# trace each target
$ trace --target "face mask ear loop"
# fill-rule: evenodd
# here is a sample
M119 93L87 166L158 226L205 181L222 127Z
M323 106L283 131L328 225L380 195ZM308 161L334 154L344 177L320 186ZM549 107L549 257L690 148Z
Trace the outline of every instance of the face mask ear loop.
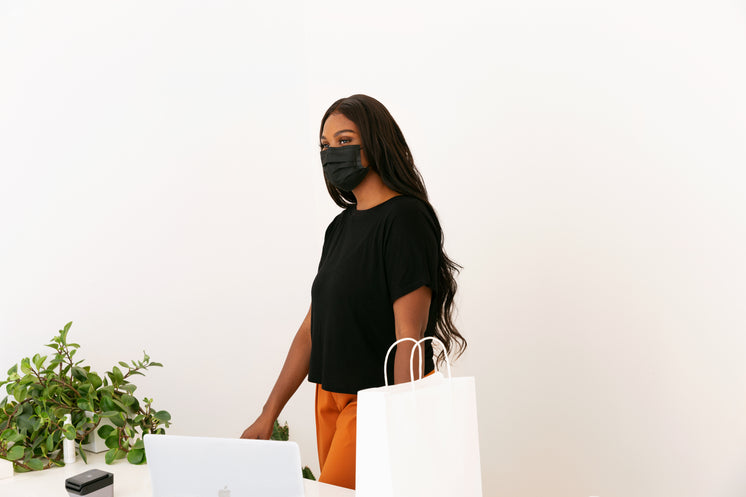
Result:
M431 336L429 337L425 337L417 342L413 348L410 357L410 371L413 378L413 361L415 349L420 349L420 361L422 362L424 351L423 353L424 346L420 347L420 344L428 340L432 340L435 344L436 341L441 347L444 353L444 357L446 361L448 377L450 381L451 377L451 367L449 359L444 345L442 341L435 337ZM420 375L419 379L422 379L422 371L420 371ZM424 364L422 369L424 371Z
M384 366L384 374L385 386L388 387L389 385L387 375L387 365L389 356L394 347L400 343L406 341L411 341L415 343L416 347L418 343L417 340L407 337L398 340L391 345L388 350L385 357ZM410 379L413 384L414 380L414 374L413 370L412 361L410 357ZM414 346L413 348L413 354L414 352Z

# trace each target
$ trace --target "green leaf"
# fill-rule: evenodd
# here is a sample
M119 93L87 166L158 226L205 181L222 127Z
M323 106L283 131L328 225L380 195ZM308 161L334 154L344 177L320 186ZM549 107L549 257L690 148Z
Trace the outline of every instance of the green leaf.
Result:
M132 449L127 455L127 459L130 463L135 465L142 464L144 459L145 453L144 449Z
M11 375L17 374L17 370L18 366L19 365L15 364L7 371L8 376L13 376Z
M35 377L30 374L25 376L20 380L20 384L24 386L29 386L35 383Z
M18 426L21 431L31 432L35 431L36 427L35 418L32 414L24 414L17 417L17 422Z
M102 410L106 412L111 411L119 411L120 409L114 401L112 397L107 395L103 395L101 399L100 404Z
M47 438L46 442L46 446L47 452L52 452L54 448L54 435L50 434Z
M107 439L115 429L113 426L107 424L102 426L98 428L98 435L103 439Z
M35 354L33 357L32 361L34 364L37 370L41 370L42 369L42 365L44 361L46 358L46 356L42 357L40 354Z
M113 401L120 411L130 413L131 409L118 399L114 398Z
M81 410L86 411L93 411L93 409L89 403L86 399L80 399L77 401L77 405Z
M23 358L21 362L21 369L22 373L27 374L31 373L30 360L29 358Z
M89 372L88 375L88 382L92 385L94 389L98 389L102 384L102 380L101 378L97 373L93 372Z
M86 381L87 379L88 373L82 368L77 366L73 366L72 369L72 374L74 378L80 381Z
M286 422L282 427L277 420L275 420L271 437L270 438L271 440L286 441L289 439L289 428Z
M11 436L12 436L17 433L15 429L9 428L1 432L0 435L0 440L9 440Z
M35 458L33 458L28 460L27 464L31 469L35 471L39 471L44 469L44 463L41 459Z
M66 439L70 440L74 440L76 436L76 431L74 426L69 424L68 424L64 426L64 435Z
M119 437L118 433L115 432L111 434L105 439L105 444L109 449L118 448L119 446Z
M123 450L117 449L110 449L105 456L105 460L107 464L112 464L116 460L124 458L127 454Z
M138 439L135 444L134 443L133 449L144 449L144 443L142 439Z
M159 411L157 411L154 415L154 417L158 420L162 422L166 422L171 420L171 416L167 411L163 410Z
M81 397L86 397L95 394L95 390L91 384L86 381L81 383L80 384L77 388L79 392Z
M118 384L122 383L123 379L124 379L122 371L116 366L114 366L112 370L113 376L112 381L113 379L114 383Z
M133 394L136 389L137 389L136 385L135 385L131 383L127 383L120 386L121 389L129 393L129 394Z
M87 459L87 455L85 450L83 450L82 445L79 445L78 447L78 451L81 457L86 465L88 463Z
M129 411L133 413L139 411L139 401L134 397L130 395L126 394L121 396L122 402L126 407Z
M32 398L38 400L42 400L42 397L44 393L44 387L38 383L34 383L29 387L28 391L28 395Z
M117 413L117 415L110 418L110 420L112 424L118 427L124 427L126 423L126 418L124 414L125 413Z
M25 400L27 397L27 389L21 385L17 385L13 390L13 396L17 402L21 402Z
M10 461L14 461L20 459L24 456L24 447L19 445L14 445L8 452L6 458Z
M119 450L115 448L112 448L106 452L105 456L105 460L106 464L111 464L115 461L116 452Z
M316 481L316 479L313 474L311 470L308 466L304 466L306 467L303 467L302 472L303 478L311 480Z
M163 367L163 364L158 362L153 362L149 364L151 365L149 366L154 367Z

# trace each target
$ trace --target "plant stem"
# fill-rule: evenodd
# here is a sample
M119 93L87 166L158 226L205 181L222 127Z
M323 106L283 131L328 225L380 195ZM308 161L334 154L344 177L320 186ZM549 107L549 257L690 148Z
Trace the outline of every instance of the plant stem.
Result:
M57 378L52 378L51 381L58 383L73 390L78 396L81 396L80 392L71 384L63 381Z
M13 418L17 413L20 406L32 400L31 398L28 398L21 401L15 406L13 413L9 416L7 421L6 428L11 426L10 425L11 421Z

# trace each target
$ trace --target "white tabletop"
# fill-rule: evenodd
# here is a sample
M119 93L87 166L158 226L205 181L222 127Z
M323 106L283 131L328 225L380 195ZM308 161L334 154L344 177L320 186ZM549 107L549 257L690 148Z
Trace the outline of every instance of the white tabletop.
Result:
M148 469L146 465L135 466L130 464L125 460L120 460L111 465L105 464L104 454L89 454L87 466L79 456L76 463L69 464L64 467L26 473L16 473L12 478L0 480L0 497L68 497L65 487L65 479L91 469L100 469L114 474L114 497L151 497L152 493ZM355 491L347 489L304 479L305 497L354 497Z

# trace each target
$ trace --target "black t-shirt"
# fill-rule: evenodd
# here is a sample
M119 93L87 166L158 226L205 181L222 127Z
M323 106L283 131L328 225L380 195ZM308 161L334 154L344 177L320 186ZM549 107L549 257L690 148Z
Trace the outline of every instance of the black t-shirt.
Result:
M318 272L312 287L311 335L312 341L309 381L319 383L327 391L356 394L358 390L384 385L383 367L386 351L396 339L393 306L395 300L423 286L427 286L433 291L433 302L436 294L441 233L437 219L428 205L417 198L400 195L369 209L358 211L355 206L347 208L335 218L327 228ZM425 373L433 371L432 346L429 340L425 348ZM431 305L425 336L433 336L435 305ZM389 358L389 383L393 384L394 349Z

